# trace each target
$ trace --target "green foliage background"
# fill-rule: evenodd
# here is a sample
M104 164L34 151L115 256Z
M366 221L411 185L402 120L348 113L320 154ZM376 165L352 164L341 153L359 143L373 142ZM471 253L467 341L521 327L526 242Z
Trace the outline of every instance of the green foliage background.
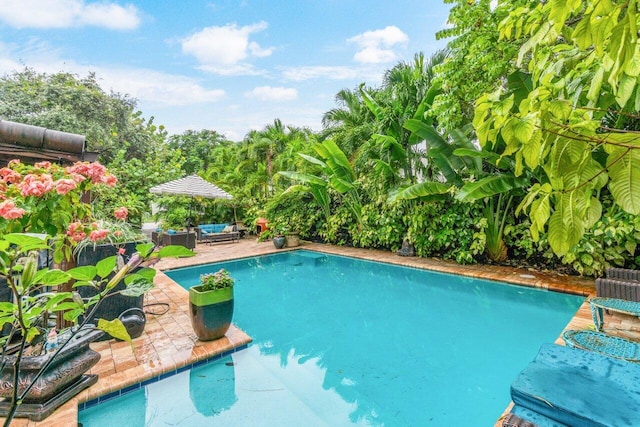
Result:
M448 48L427 58L422 52L386 71L378 88L365 83L336 93L336 107L324 114L322 132L286 125L276 118L262 129L249 132L242 141L231 141L214 130L189 131L171 136L136 109L136 101L127 95L102 92L93 73L84 78L66 73L46 75L27 69L0 77L0 118L87 135L91 148L100 151L100 160L121 180L115 191L103 190L94 194L93 207L95 215L108 218L117 206L127 206L134 224L156 219L173 228L184 226L190 216L194 223L242 221L252 231L258 218L267 217L275 229L297 231L305 239L334 244L397 251L405 239L414 245L418 256L450 259L460 263L499 263L599 276L610 266L637 268L640 264L640 138L639 44L636 29L640 24L637 3L604 1L541 2L532 0L445 0L452 5L448 28L436 36L448 40ZM152 196L148 191L151 186L195 172L234 195L233 202ZM152 217L152 203L165 210Z

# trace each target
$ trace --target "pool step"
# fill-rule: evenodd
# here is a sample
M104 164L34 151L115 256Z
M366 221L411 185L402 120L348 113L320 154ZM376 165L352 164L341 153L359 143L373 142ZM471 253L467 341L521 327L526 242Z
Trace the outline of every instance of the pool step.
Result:
M308 265L319 265L327 261L328 257L324 254L303 251L299 251L291 254L291 258L290 262L293 266Z

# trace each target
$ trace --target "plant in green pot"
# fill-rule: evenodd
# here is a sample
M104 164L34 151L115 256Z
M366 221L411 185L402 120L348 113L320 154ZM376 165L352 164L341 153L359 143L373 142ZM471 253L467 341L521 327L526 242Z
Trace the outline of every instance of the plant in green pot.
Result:
M233 314L234 297L233 292L234 280L227 270L222 269L214 273L204 274L200 276L200 284L189 288L190 314L193 328L199 340L206 341L214 340L224 336L230 326Z

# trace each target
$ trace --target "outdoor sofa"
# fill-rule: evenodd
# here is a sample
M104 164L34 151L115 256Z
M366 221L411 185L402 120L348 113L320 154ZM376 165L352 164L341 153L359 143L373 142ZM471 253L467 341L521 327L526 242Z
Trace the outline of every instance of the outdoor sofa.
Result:
M204 243L209 243L207 244L222 242L238 242L241 234L235 225L231 225L222 223L224 224L201 224L195 229L198 236L198 241Z

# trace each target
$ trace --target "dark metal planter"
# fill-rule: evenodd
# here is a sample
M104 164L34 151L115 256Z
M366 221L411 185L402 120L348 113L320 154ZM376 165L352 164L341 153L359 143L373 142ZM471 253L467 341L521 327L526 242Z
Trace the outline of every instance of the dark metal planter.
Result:
M119 294L107 297L100 305L89 322L97 325L98 319L111 320L118 318L124 312L132 308L143 310L143 295L137 297L125 296ZM88 247L78 254L76 262L78 266L94 265L101 260L117 254L118 247L108 244L102 244L95 247ZM76 288L83 298L89 298L97 294L96 290L90 287L81 287ZM135 251L136 242L129 242L119 246L125 248L125 256L131 256ZM124 290L126 286L122 280L113 290L112 293ZM133 337L139 336L144 328L144 323L139 334ZM109 339L108 334L104 338Z
M281 249L285 246L286 242L286 240L285 236L280 236L282 235L273 237L273 243L276 249Z
M231 324L234 303L233 294L233 287L210 291L202 291L200 286L196 286L189 289L190 309L190 314L192 325L198 339L205 341L215 340L224 336Z
M99 361L101 355L89 347L90 343L105 334L101 331L95 330L92 325L81 330L65 345L28 393L16 413L15 417L26 417L35 421L40 421L47 417L56 409L84 389L96 383L99 376L83 374ZM53 354L47 354L39 356L24 356L20 365L20 369L18 390L21 394L47 363ZM8 355L4 360L7 364L0 377L0 397L7 399L0 402L0 416L7 416L11 405L9 401L13 392L13 379L16 356ZM66 339L62 334L60 338L62 345Z

